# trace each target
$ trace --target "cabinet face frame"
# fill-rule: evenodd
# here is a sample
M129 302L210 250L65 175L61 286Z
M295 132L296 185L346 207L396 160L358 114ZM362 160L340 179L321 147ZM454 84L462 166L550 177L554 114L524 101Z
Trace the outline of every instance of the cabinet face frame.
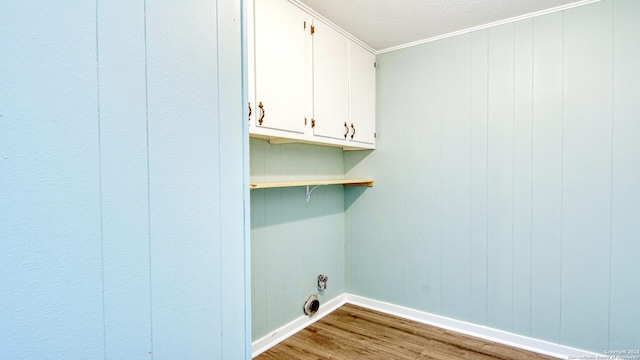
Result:
M354 142L375 145L375 139L376 129L375 125L376 87L376 61L375 56L360 46L349 40L349 121L355 128L353 137L349 136L349 141Z
M307 84L307 65L305 61L307 36L304 24L311 21L309 15L297 7L283 0L255 0L253 9L254 21L253 33L254 77L253 89L255 94L253 126L275 129L303 134L306 129L304 118L306 102L305 96Z
M269 139L270 143L281 143L298 142L340 147L347 150L375 149L375 136L369 139L359 136L370 132L375 134L375 69L371 82L373 86L373 105L370 109L374 115L367 118L371 124L358 124L349 117L357 112L349 110L352 102L351 89L358 89L351 79L350 46L357 46L375 59L375 55L358 44L352 37L333 25L321 16L303 5L291 0L251 0L246 2L247 26L247 69L248 81L247 85L249 106L251 107L251 114L248 119L250 136ZM297 18L300 24L292 25L292 29L296 26L304 32L304 46L295 52L302 55L302 74L294 87L303 89L288 96L280 97L286 105L295 104L284 111L297 114L298 110L302 115L291 115L287 118L296 119L291 126L281 123L279 119L274 121L273 101L266 102L263 96L265 87L260 88L263 83L258 73L266 72L264 64L257 64L262 60L256 52L265 53L255 41L267 36L259 31L263 27L259 18L256 25L256 3L259 11L265 6L269 7L267 14L278 14L278 8L286 8L282 13L291 12L293 18ZM314 48L311 27L319 24L321 29L325 26L336 33L346 41L346 95L342 101L347 104L339 106L345 112L342 120L327 120L334 123L335 135L314 134L314 104L318 102L314 100ZM258 106L261 101L266 113L262 126L258 121L262 114ZM352 141L351 137L353 131L351 127L352 122L357 131ZM346 121L349 132L347 139L344 138ZM280 68L288 69L287 65ZM367 131L368 127L374 131ZM357 118L366 118L361 115ZM260 13L265 14L264 9Z
M315 136L327 137L344 141L348 140L349 126L349 56L348 52L349 40L332 28L318 20L314 20L315 31L313 37L313 111L315 123L312 131Z

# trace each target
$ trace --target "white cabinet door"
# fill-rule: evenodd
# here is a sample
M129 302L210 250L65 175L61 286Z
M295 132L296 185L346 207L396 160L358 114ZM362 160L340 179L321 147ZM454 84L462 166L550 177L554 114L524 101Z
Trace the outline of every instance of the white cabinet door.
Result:
M253 110L252 120L254 128L267 128L299 133L303 133L305 129L305 96L308 71L305 67L305 44L311 21L311 17L300 9L286 0L254 0L254 19L255 82L255 102L252 106Z
M375 56L360 46L349 40L349 122L350 132L348 138L349 142L354 142L370 144L375 144L375 116L376 82Z
M313 38L313 117L315 124L313 128L313 135L344 140L347 129L343 124L348 123L348 104L349 92L348 71L349 67L348 60L348 39L319 20L315 20Z

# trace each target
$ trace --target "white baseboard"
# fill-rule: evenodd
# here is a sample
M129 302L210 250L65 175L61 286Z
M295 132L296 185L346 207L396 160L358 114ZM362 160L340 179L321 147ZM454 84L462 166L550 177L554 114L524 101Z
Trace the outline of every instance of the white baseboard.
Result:
M252 358L255 357L288 338L296 333L327 315L346 303L347 294L344 293L333 299L321 305L318 311L312 318L304 315L287 324L271 333L253 342L252 343Z
M355 305L377 311L456 332L472 336L494 342L562 359L579 358L595 359L603 355L595 353L549 342L515 334L500 330L457 320L412 309L355 295L351 294L346 294L346 302Z
M603 355L549 342L511 333L504 331L453 319L367 298L351 294L345 293L323 304L319 311L312 317L302 316L269 334L257 340L252 343L252 357L255 357L327 315L346 303L348 303L384 313L464 334L518 348L562 359L589 358L595 359Z

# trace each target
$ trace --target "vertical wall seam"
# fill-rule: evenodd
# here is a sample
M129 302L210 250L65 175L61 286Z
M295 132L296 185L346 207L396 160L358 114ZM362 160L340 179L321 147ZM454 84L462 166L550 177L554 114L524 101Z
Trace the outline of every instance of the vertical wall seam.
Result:
M438 120L438 141L439 145L438 152L438 162L439 168L438 175L439 177L438 184L438 236L441 240L443 234L442 227L443 208L442 193L443 154L442 151L443 150L442 131L442 109L439 105L437 114ZM443 250L442 241L439 242L438 251L440 256L439 267L440 267L439 272L440 280L438 285L439 289L438 291L439 295L438 312L442 314L442 266L443 268L442 255ZM442 56L442 43L438 43L438 65L442 66L443 57ZM439 91L438 96L439 98L438 105L442 104L441 98L441 94ZM442 77L438 75L438 80L442 79Z
M402 293L406 298L406 266L407 262L406 253L407 246L406 235L406 217L405 213L406 209L405 202L406 204L406 190L401 193L403 198L400 204L401 207L402 219L401 237L402 241L402 258L403 262L402 271ZM401 179L400 183L402 184L404 189L406 189L406 184L405 157L401 163L400 174ZM402 100L406 105L407 93L407 82L403 80L402 89ZM402 68L404 78L407 74L403 71L408 71L407 67L408 63L406 53L406 51L401 53L402 54L401 59L406 64ZM343 159L344 157L344 150L343 152Z
M534 106L535 100L534 98L535 68L534 64L535 60L535 19L531 19L531 24L531 101L530 108L531 112L530 137L530 188L530 244L529 283L529 328L528 335L531 336L532 330L532 321L533 317L532 313L533 303L533 221L533 187L534 159Z
M105 360L107 359L106 322L105 272L104 249L104 208L103 185L103 178L102 169L103 165L102 158L102 150L101 113L100 90L99 32L99 23L98 0L95 0L95 23L96 63L96 81L97 113L98 147L98 168L99 182L98 180L99 190L100 218L100 240L101 262L102 303L102 316L103 346L103 356Z
M516 55L517 51L516 46L516 27L514 23L511 24L512 34L512 135L512 165L512 195L511 230L511 315L511 331L514 327L514 321L515 297L514 293L515 275L515 251L516 246L515 233L515 219L516 199L515 194L516 180L516 171L515 167L516 149L515 141L516 127L516 108L517 104L516 97Z
M563 247L564 227L564 132L565 110L565 79L566 75L565 70L565 55L566 51L565 46L565 39L566 35L565 30L565 17L566 11L562 11L562 59L561 63L562 85L562 91L561 102L562 106L561 129L561 145L560 194L560 265L560 275L559 279L560 285L559 291L560 305L558 329L559 342L562 342L562 310L563 270L563 257L564 251Z
M244 285L243 289L244 317L244 358L251 358L251 285L250 276L251 272L250 231L250 197L248 188L249 166L248 149L249 151L248 123L243 121L242 131L241 131L243 139L242 143L243 173L243 260L243 268L244 274L243 279ZM245 46L241 46L241 58L242 64L241 77L242 81L241 94L243 101L242 108L248 100L247 97L247 55ZM241 29L240 34L241 40L241 44L245 44L245 29L247 29L245 7L244 0L240 0L240 19ZM243 110L243 120L245 113L246 110Z
M614 143L615 103L615 4L615 0L612 3L612 25L611 64L612 77L611 90L611 154L610 189L610 220L609 259L608 293L607 340L608 347L611 348L611 298L612 284L613 237L613 202L614 193L613 189L614 181Z
M432 61L428 50L428 46L425 46L424 54L424 65L425 69L424 76L425 91L424 92L425 103L428 103L428 98L430 86L431 74L428 70L429 66ZM429 149L428 142L425 140L425 151L427 154L425 157L424 176L425 181L424 186L425 190L425 194L430 194L430 182L427 176L430 162L428 154ZM425 243L424 248L427 253L430 249L430 243L427 238L430 233L430 221L426 221L425 224ZM430 128L429 124L430 120L429 111L424 111L425 123L425 139L429 137L430 133ZM429 268L425 267L423 274L423 277L425 288L428 288L429 282ZM431 306L431 297L427 290L425 292L424 308L427 309ZM427 202L425 202L424 213L425 219L428 219L431 211L430 206ZM376 161L376 169L379 167ZM374 205L378 202L377 201L373 201ZM378 110L376 108L376 114L378 114ZM376 73L376 81L378 79Z
M266 330L269 320L269 311L271 308L269 305L270 300L268 296L264 301L265 315L263 319L264 321L263 326ZM265 189L260 190L262 194L260 201L264 204L265 211L266 209L268 203L269 205L267 193L271 190L272 191L276 191L279 189ZM266 294L269 287L268 281L261 282L262 288L262 293ZM267 224L268 215L267 217L268 210L263 212L261 218L262 224ZM260 240L264 243L265 241L265 236L263 235ZM263 270L265 271L267 270L263 264ZM263 153L266 152L262 146Z
M285 268L285 261L284 257L287 251L282 245L285 240L287 240L283 238L283 224L282 219L284 218L283 213L283 192L286 192L288 190L281 188L276 188L278 196L278 221L277 226L278 234L277 238L279 242L278 247L280 249L279 254L279 265L280 267L279 272L282 273ZM284 301L284 294L285 294L283 281L278 281L278 289L280 296L281 294ZM284 312L285 305L284 302L280 304L279 303L278 314L281 317ZM320 192L315 195L318 203L323 202L324 198L323 194ZM281 164L280 162L279 167L280 172L282 169ZM298 189L302 191L302 188Z
M469 288L468 317L470 321L473 317L472 312L472 303L473 293L472 295L473 283L472 269L473 259L472 252L473 246L473 165L473 117L474 119L473 104L474 95L473 88L474 71L473 62L473 42L473 34L469 34L469 70L469 87L470 91L469 96L469 174L469 251Z
M152 252L152 230L151 203L150 156L149 118L148 69L148 57L147 16L147 1L143 0L144 2L143 22L144 26L144 47L145 79L145 109L146 131L146 155L147 177L147 212L148 234L148 250L149 272L149 309L150 331L150 343L149 341L151 360L155 357L154 348L153 315L153 278L152 271L153 267Z
M218 220L220 225L224 224L223 213L220 209L222 209L222 186L220 182L222 172L221 165L222 152L221 143L221 126L220 85L220 64L219 41L220 26L219 15L219 1L216 0L215 4L216 52L216 83L217 89L216 93L217 111L217 125L218 131L217 142L218 158L217 160L219 184L218 195L218 205L219 209L218 214ZM224 301L222 301L222 281L224 268L222 262L223 256L223 226L219 226L218 233L219 242L218 245L218 257L220 260L218 265L220 281L220 289L218 289L220 294L220 305L219 303L221 321L219 325L218 334L215 334L220 337L220 354L221 358L224 358L224 343L223 334L224 319L222 319L224 312Z
M490 43L490 36L491 32L487 29L486 34L485 78L486 82L485 110L486 140L485 138L486 156L485 162L486 170L486 180L485 203L486 211L485 246L485 317L485 324L488 324L489 304L488 298L489 290L489 211L489 84L489 65Z

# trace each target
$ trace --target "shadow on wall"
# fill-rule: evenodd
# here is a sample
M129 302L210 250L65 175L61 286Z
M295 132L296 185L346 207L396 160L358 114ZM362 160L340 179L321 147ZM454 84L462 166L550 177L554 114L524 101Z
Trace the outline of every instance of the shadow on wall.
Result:
M351 151L345 152L344 161L344 170L345 174L349 174L352 171L357 169L357 165L363 160L371 154L375 150L358 150L356 151Z
M376 179L374 170L368 167L375 163L372 161L368 161L362 162L374 152L374 150L361 150L357 151L349 151L344 153L344 169L345 177L350 178L374 178L374 189ZM372 191L373 188L349 186L345 188L345 193L344 210L349 209L354 202L363 194L367 191Z
M257 189L251 190L251 221L253 229L302 221L337 215L343 216L344 210L344 191L342 185L331 185L327 186L320 186L313 191L310 201L306 202L306 187L302 186L297 187Z
M360 186L349 186L345 188L344 201L344 210L348 210L365 191L372 191L373 188L364 187Z
M329 179L340 179L346 177L369 177L373 175L367 171L348 173L373 151L368 150L364 151L343 151L341 148L298 143L273 145L264 139L250 138L251 181L285 181ZM309 202L306 201L306 186L283 188L255 189L250 192L253 229L337 215L342 216L347 206L357 199L368 188L358 187L344 187L340 185L330 185L314 188ZM347 194L350 200L345 202Z

